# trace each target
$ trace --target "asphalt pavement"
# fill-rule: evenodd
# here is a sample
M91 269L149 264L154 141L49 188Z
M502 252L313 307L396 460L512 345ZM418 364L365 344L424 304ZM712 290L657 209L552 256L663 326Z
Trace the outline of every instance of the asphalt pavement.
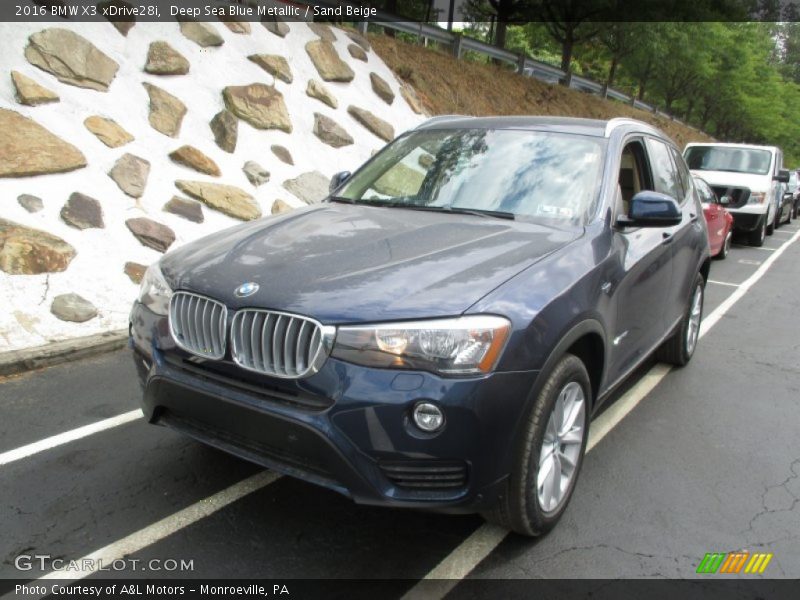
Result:
M34 579L47 574L50 568L19 570L19 555L45 555L66 560L98 555L139 559L142 563L98 576L242 578L376 578L423 579L435 569L468 578L607 578L692 577L705 553L741 550L774 553L764 577L800 578L800 255L796 223L780 228L761 249L735 245L726 261L713 261L704 314L716 314L689 366L667 372L651 392L635 397L632 407L588 453L572 502L557 529L539 540L492 533L478 516L455 516L357 506L343 496L287 477L271 477L260 468L136 418L116 425L106 420L138 409L140 390L129 353L125 350L0 380L0 579ZM141 571L150 559L192 561L192 570ZM100 421L106 428L70 441L54 437ZM623 397L656 364L646 364L615 397ZM13 451L49 439L28 456L16 459ZM459 588L456 580L441 590L456 598ZM475 541L484 530L490 533L482 545ZM460 568L444 571L456 559Z

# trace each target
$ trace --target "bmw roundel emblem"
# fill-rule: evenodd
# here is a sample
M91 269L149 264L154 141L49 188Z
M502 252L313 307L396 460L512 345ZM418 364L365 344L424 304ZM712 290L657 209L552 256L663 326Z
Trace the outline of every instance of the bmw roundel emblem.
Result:
M256 293L259 289L259 284L252 282L248 282L239 286L234 292L235 296L242 298L248 297Z

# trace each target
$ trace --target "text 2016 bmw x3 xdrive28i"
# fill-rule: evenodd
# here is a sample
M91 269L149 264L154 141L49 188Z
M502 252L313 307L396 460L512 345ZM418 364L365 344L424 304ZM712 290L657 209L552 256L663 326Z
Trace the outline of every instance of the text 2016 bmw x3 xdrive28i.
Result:
M436 118L397 138L352 175L335 176L332 194L324 203L228 229L168 253L148 270L131 314L131 343L144 386L145 417L263 466L339 491L360 503L454 511L480 511L490 519L526 535L540 534L556 524L573 492L587 442L590 417L615 386L656 349L662 359L681 366L691 358L697 343L710 257L703 213L682 155L661 132L639 121L546 118Z

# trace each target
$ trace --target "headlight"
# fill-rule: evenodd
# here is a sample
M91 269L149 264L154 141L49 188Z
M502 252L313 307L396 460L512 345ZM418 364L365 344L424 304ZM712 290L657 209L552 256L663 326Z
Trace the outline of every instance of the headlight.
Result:
M332 356L348 362L374 367L427 370L443 374L477 374L490 372L496 365L510 332L510 322L500 316L476 315L459 318L360 326L345 326L338 329Z
M747 202L750 204L763 204L766 200L766 192L751 192Z
M154 263L146 270L141 283L138 300L153 312L160 315L168 315L169 303L173 293L163 276L158 263Z

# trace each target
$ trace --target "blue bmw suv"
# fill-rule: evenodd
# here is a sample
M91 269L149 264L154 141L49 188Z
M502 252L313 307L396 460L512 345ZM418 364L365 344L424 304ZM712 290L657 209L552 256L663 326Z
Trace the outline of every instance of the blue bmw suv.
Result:
M662 132L639 121L520 117L488 118L436 117L397 138L355 172L335 175L330 196L320 204L233 227L171 251L147 271L130 317L130 343L143 386L143 410L146 418L260 465L338 491L359 503L476 513L519 533L536 536L554 527L572 496L585 451L591 418L611 392L652 353L675 366L687 363L696 349L710 260L702 209L682 154Z

